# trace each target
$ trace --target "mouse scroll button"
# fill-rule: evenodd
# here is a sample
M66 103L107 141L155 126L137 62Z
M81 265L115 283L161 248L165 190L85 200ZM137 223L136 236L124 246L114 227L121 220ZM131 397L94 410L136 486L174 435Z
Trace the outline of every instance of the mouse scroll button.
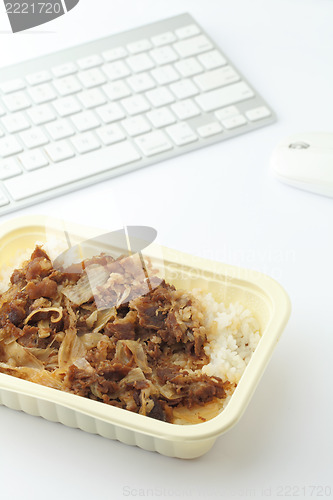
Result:
M307 143L303 142L295 142L290 144L289 143L289 148L294 149L306 149L310 147L311 146Z

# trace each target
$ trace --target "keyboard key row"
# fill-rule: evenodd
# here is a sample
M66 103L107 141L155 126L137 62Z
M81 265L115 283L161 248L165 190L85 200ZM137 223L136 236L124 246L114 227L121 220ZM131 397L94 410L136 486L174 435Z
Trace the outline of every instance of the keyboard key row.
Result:
M32 86L43 84L51 81L52 77L61 78L72 75L82 70L90 70L103 65L104 63L117 62L121 59L126 59L131 68L135 72L144 71L153 67L152 59L156 64L161 65L176 61L179 56L183 58L198 55L211 49L212 45L205 35L201 35L199 27L195 23L175 30L174 33L170 31L152 37L151 40L147 39L143 39L127 44L126 48L121 46L104 51L100 54L92 54L84 58L80 58L76 61L69 61L53 67L51 71L43 70L34 73L28 74L25 80L22 78L17 78L0 84L0 91L5 94L8 94L22 90L26 87L26 82ZM224 58L216 51L220 58ZM224 61L219 61L220 66ZM213 69L211 65L209 69Z
M59 162L62 157L72 158L70 163L70 168L66 161L56 166L58 167L51 166L38 170L4 181L5 187L15 201L23 200L52 189L67 185L78 180L84 179L109 170L116 167L134 162L140 159L140 155L133 145L126 141L107 147L109 161L105 163L105 149L99 149L91 153L91 156L73 158L74 153L65 141L48 147L48 153Z
M121 80L108 83L101 87L105 95L97 88L91 88L95 85L86 83L90 90L83 90L79 81L73 75L53 82L54 87L49 84L36 85L26 92L21 91L10 94L3 97L3 102L10 112L17 112L31 108L32 121L37 125L55 118L48 107L39 107L47 103L52 102L60 116L67 116L79 111L80 104L74 100L73 94L76 94L82 106L88 109L99 106L105 103L106 97L110 100L117 100L129 96L132 92L137 93L148 91L156 86L153 76L160 86L174 81L169 87L178 99L183 99L199 93L198 86L190 79L179 80L179 76L171 65L151 71L152 76L146 73L131 76L127 81ZM209 89L239 78L231 68L226 71L217 71L211 75L200 75L201 78L195 77L199 86L203 89ZM159 88L156 93L165 94L165 88ZM99 85L105 82L104 78L97 81ZM158 105L163 105L167 103L163 100ZM1 107L1 116L5 114ZM56 91L61 95L58 99ZM33 102L38 105L32 107ZM47 116L44 114L47 109Z
M108 78L114 84L114 92L108 95L109 99L118 99L126 96L132 92L142 92L154 88L156 84L161 85L171 84L180 80L180 76L194 76L194 80L201 90L208 90L229 84L239 79L238 74L229 66L197 76L204 68L194 57L176 63L174 68L170 63L160 67L154 68L154 63L144 53L129 59L137 63L131 62L132 70L140 74L131 76L131 69L122 61L104 64L101 69L95 68L80 72L76 75L68 75L57 79L49 83L36 83L48 78L49 72L41 72L35 76L34 85L25 92L21 90L3 96L3 102L10 112L16 112L31 107L32 103L40 105L57 99L58 95L65 97L75 94L85 89L91 89L105 84ZM151 73L139 73L152 68ZM106 91L110 83L105 86ZM135 58L140 58L140 63ZM202 61L207 65L208 61ZM2 115L5 110L1 110ZM163 48L158 50L167 50Z
M76 136L72 142L79 154L95 149L101 146L92 135L83 135L89 131L97 128L97 135L105 146L125 139L125 135L122 129L117 124L101 127L96 115L90 112L83 112L75 116L71 123L66 119L59 120L46 125L45 130L52 140L59 141ZM172 105L171 109L164 107L148 112L146 116L138 115L121 121L122 126L129 136L135 137L151 131L152 126L156 128L164 128L177 145L183 145L188 140L180 134L186 128L187 132L191 130L187 124L183 123L171 127L178 119L183 120L200 114L199 109L193 101L189 99L187 101L179 102ZM0 140L0 157L7 158L23 151L22 143L29 150L49 144L49 140L41 128L32 128L19 134L20 142L13 136ZM221 123L227 131L247 124L247 120L244 115L240 113L236 106L230 106L214 112L218 122L211 122L198 128L197 133L204 138L222 131ZM120 107L115 102L101 108L99 112L100 117L104 122L109 124L125 116ZM246 112L246 116L251 122L270 116L270 112L265 105ZM188 135L194 140L193 131ZM78 134L74 127L84 134ZM179 132L180 137L178 140L177 131ZM80 142L84 139L84 143Z
M260 106L245 112L246 117L238 111L237 106L232 105L216 111L215 116L218 121L212 121L198 127L195 132L186 122L176 122L176 115L180 118L182 112L184 117L186 109L181 110L180 105L187 107L187 112L197 113L198 109L193 101L189 100L172 104L171 109L164 107L149 112L144 116L140 115L125 119L121 122L122 128L117 124L109 124L98 128L95 134L84 131L87 126L96 127L96 116L92 121L90 113L86 114L83 121L81 115L78 124L83 132L77 135L68 120L62 119L45 127L52 139L59 141L50 145L48 139L40 128L33 128L19 134L20 139L27 148L32 150L23 152L22 146L13 135L0 140L0 155L3 159L0 163L0 180L15 179L22 174L22 166L28 173L38 169L45 169L51 162L59 164L67 160L74 158L76 154L80 155L93 152L104 146L108 146L123 141L129 145L125 133L134 138L136 144L144 155L149 157L171 149L175 146L183 146L195 141L200 137L207 138L222 133L224 129L230 130L247 124L246 116L251 122L269 117L271 113L266 106ZM104 117L105 122L116 117L123 117L121 109L116 103L111 103L101 108L100 115ZM13 185L9 184L13 196L23 196L22 192L18 195ZM0 204L7 200L6 196L0 197ZM152 126L159 129L163 127L163 130L152 130ZM16 159L7 157L14 155L18 155Z
M181 120L185 120L200 115L200 110L194 99L186 99L176 102L170 91L166 88L160 88L146 93L147 100L143 95L132 96L121 101L122 107L114 102L106 104L105 96L97 89L83 92L78 96L81 102L87 109L96 107L97 116L90 111L80 112L81 107L78 101L72 97L63 98L53 104L60 117L66 117L75 114L71 117L72 125L66 120L57 118L53 110L47 105L42 105L28 110L27 114L35 126L45 124L47 133L54 140L60 140L74 135L77 131L84 132L100 127L99 119L108 124L121 119L125 117L124 108L130 116L135 116L150 110L150 104L154 107L163 109L152 110L147 116L152 125L159 128L175 122L175 118L171 111ZM195 99L206 110L211 111L232 102L237 102L252 97L252 92L246 84L242 83L237 86L230 86L225 89L219 89L217 93L211 93L202 94ZM27 148L33 148L49 142L41 130L32 128L26 116L22 111L2 118L2 124L9 133L17 133L32 129L19 136ZM237 108L229 105L217 111L216 116L225 128L233 128L247 122L239 116L236 120L228 120L235 115L239 115ZM271 116L267 107L262 106L246 112L246 116L251 122ZM178 87L170 86L178 97L183 98L196 92L193 86L185 80ZM4 142L2 157L13 155L19 146L12 147L13 143ZM171 110L164 107L171 103ZM0 128L0 137L5 135Z
M201 111L193 99L187 99L177 102L173 102L173 98L167 89L163 89L164 98L161 102L160 88L158 90L158 99L154 100L154 96L150 94L150 98L157 108L150 111L149 102L142 96L133 96L122 101L123 107L131 117L122 122L128 134L132 136L138 135L150 130L150 126L145 118L141 116L135 117L146 111L146 116L153 127L160 128L174 123L177 119L186 120L199 115ZM49 137L55 141L61 140L72 136L79 132L85 132L101 127L100 119L103 123L108 124L125 118L125 112L118 104L113 102L97 108L97 115L90 111L80 112L80 107L77 102L65 101L60 103L58 111L65 116L69 114L70 110L78 112L70 120L65 118L54 120L55 116L48 107L43 106L30 111L30 118L38 124L45 123L45 129ZM47 144L49 140L40 127L31 127L23 112L3 117L2 122L9 133L20 133L19 137L25 147L31 149ZM219 122L227 129L231 129L247 123L245 117L241 114L236 106L232 105L215 111L215 115ZM2 139L0 143L0 155L4 158L22 151L22 146L13 136ZM248 110L245 115L249 121L256 121L270 116L270 112L267 107L262 106L257 108ZM170 109L165 106L158 106L162 101L166 104L171 104ZM0 138L3 133L0 129Z

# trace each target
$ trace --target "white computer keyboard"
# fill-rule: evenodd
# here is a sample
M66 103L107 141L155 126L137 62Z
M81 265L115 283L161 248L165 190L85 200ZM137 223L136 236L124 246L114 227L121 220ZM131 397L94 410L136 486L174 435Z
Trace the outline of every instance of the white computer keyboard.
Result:
M0 70L0 215L97 182L263 126L276 120L274 113L190 15L184 14L169 19L32 60Z

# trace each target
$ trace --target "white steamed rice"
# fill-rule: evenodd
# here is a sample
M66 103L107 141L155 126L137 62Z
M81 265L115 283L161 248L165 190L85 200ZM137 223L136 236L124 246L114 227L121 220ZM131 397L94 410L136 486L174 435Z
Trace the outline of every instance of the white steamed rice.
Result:
M203 367L202 371L210 376L217 376L234 384L238 383L260 339L259 326L257 320L252 316L251 312L238 303L231 303L228 307L223 303L219 303L214 299L210 293L203 293L196 290L194 293L197 298L204 306L206 310L205 325L207 329L207 336L208 342L204 349L211 361Z

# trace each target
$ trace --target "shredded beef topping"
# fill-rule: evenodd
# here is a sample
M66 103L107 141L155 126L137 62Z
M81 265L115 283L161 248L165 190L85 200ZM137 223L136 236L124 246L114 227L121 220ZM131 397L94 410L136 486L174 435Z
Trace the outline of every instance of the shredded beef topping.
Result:
M64 271L54 269L48 256L43 249L37 246L29 260L12 274L10 287L0 298L0 371L163 421L173 422L173 408L192 408L226 397L227 381L205 375L200 370L209 361L203 349L207 341L203 308L196 298L188 292L179 290L159 278L151 268L147 272L137 255L115 259L103 254Z

